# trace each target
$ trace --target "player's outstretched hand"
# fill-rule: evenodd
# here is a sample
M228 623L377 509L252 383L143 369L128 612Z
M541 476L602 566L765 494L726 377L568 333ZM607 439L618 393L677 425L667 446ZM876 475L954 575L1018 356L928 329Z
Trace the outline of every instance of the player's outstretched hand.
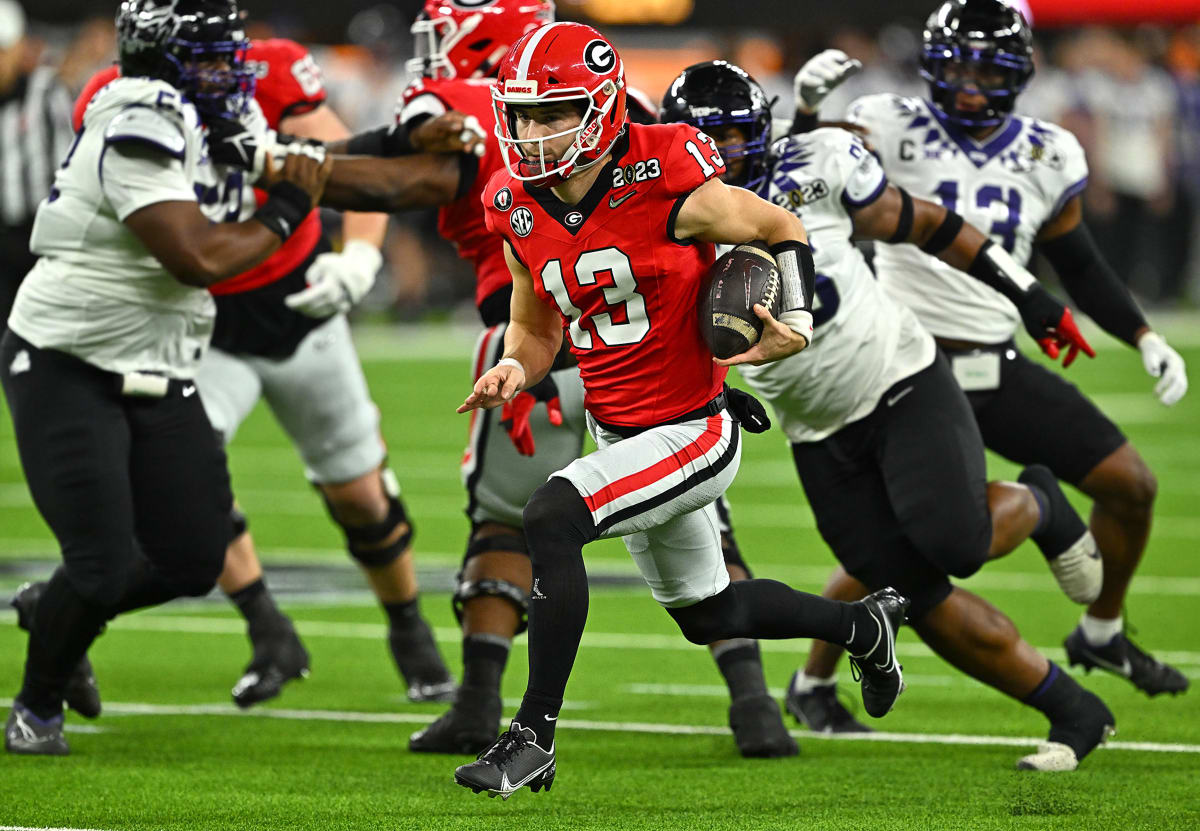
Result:
M1178 402L1187 392L1188 386L1185 362L1178 352L1171 347L1162 336L1150 330L1138 339L1137 345L1142 355L1145 369L1152 377L1160 379L1155 388L1155 393L1164 405L1171 406Z
M757 316L764 321L763 333L756 344L747 351L726 359L714 358L714 362L722 366L733 366L741 364L759 365L782 359L799 352L808 346L809 340L774 318L766 307L756 303L753 308Z
M475 116L456 111L449 111L439 116L427 119L410 133L410 139L414 147L423 152L448 153L470 153L480 158L485 151L486 133L479 121Z
M793 82L796 109L808 115L816 113L824 100L833 90L847 79L862 70L862 62L849 58L843 51L835 49L827 49L808 60L797 73Z
M314 206L318 204L333 167L333 157L326 154L324 146L320 145L294 143L280 146L275 150L287 152L282 158L282 164L268 152L264 166L264 173L259 185L263 189L269 190L271 186L286 181L296 185L308 193Z
M475 383L473 391L457 409L456 412L463 413L476 409L492 409L513 399L521 389L525 379L523 370L511 364L498 364L487 371Z

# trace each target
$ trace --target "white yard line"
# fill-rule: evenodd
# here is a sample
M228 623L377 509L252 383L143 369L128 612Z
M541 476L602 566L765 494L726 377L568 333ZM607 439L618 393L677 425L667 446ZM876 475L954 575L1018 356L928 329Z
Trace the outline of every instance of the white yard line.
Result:
M105 702L105 714L137 716L210 716L352 723L391 724L423 724L433 720L429 714L401 713L378 713L345 711L262 708L244 711L229 704L194 705L165 705ZM822 734L801 730L792 730L794 736L810 739L958 745L1032 747L1044 742L1043 738L953 734L929 734L886 732L859 734ZM669 735L730 735L727 727L719 726L561 719L558 724L566 729ZM1111 741L1101 747L1110 750L1200 754L1200 745L1172 743ZM11 700L0 700L0 706L11 706Z

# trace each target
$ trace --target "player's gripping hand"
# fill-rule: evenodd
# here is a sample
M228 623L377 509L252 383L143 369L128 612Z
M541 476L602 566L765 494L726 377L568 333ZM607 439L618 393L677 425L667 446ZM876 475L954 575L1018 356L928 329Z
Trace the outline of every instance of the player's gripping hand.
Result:
M258 187L267 190L281 182L290 182L308 193L315 207L319 203L333 166L333 157L327 155L323 145L293 143L278 146L272 151L267 151L264 164L264 171Z
M360 301L370 289L382 264L382 255L375 246L363 240L352 239L347 241L342 251L324 253L318 256L306 272L307 288L284 298L285 305L309 317L322 319L346 312Z
M423 152L450 153L469 153L481 158L485 151L486 132L476 117L456 111L449 111L439 116L427 119L416 127L410 134L410 140L415 148Z
M858 60L849 58L843 51L835 49L828 49L816 55L803 65L794 78L794 90L796 109L803 113L810 115L815 114L826 97L839 85L862 69L862 64Z
M515 359L505 358L481 376L476 382L472 392L458 408L456 412L463 413L476 409L492 409L512 400L521 389L526 376L523 367Z
M1174 405L1186 394L1188 387L1185 362L1176 350L1169 346L1163 337L1152 331L1148 331L1137 340L1137 345L1142 355L1145 369L1152 377L1160 379L1155 388L1155 393L1163 404L1169 406Z
M1079 331L1070 309L1038 284L1033 282L1017 306L1027 331L1047 356L1056 360L1063 349L1068 349L1062 365L1069 368L1081 350L1089 357L1095 357L1094 350Z
M551 376L547 375L542 381L527 390L517 393L515 397L503 405L501 416L501 422L520 455L531 456L535 454L536 447L529 419L532 412L539 402L545 402L549 421L554 426L562 426L563 417L558 388Z
M809 345L810 339L795 331L787 325L774 318L766 307L756 303L753 308L757 316L764 321L763 332L757 343L747 351L726 359L713 358L714 362L722 366L733 366L743 364L759 365L782 359L799 352Z
M250 172L252 182L263 175L267 151L277 142L276 132L269 130L257 131L235 118L214 118L207 125L206 141L213 164L240 168Z

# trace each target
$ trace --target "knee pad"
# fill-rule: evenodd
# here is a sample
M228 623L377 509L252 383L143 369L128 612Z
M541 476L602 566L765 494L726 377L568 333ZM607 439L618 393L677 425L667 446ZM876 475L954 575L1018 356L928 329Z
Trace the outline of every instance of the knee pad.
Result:
M236 504L230 508L230 517L232 528L231 535L229 541L230 544L248 531L248 519Z
M486 596L499 597L508 601L517 609L519 619L516 635L526 630L528 621L529 594L521 587L504 580L487 578L472 580L464 579L468 563L474 558L482 554L492 552L504 552L528 556L524 536L516 530L483 536L476 536L473 529L457 579L457 588L451 599L453 611L459 624L463 621L465 603L477 597Z
M668 612L676 622L685 638L693 644L704 645L729 638L731 632L740 632L745 627L738 625L739 606L736 593L736 583L733 583L717 594L692 605L678 608L667 608Z
M597 538L597 529L587 505L571 483L566 479L555 476L538 488L530 498L523 513L523 523L527 544L535 539L549 550L559 546L568 547L576 545L581 546ZM532 560L534 556L531 545L530 555Z
M349 553L359 563L371 569L391 565L409 546L414 536L413 524L408 520L404 505L398 497L389 493L387 497L388 503L388 514L382 521L363 526L349 526L338 521L332 509L331 514L342 529L345 536ZM408 530L392 542L380 547L382 542L392 536L397 528L404 523L408 523Z

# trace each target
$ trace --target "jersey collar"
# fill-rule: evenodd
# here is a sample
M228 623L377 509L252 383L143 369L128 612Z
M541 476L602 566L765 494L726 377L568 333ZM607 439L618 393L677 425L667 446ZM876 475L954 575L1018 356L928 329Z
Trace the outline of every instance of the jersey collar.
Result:
M977 168L981 168L1014 142L1021 131L1022 125L1018 119L1010 115L1000 128L982 143L978 142L951 121L935 106L925 100L925 107L937 121L946 135L956 143L966 158L972 162Z
M561 201L552 193L550 188L532 186L527 182L523 183L525 192L552 218L565 230L573 236L577 235L611 188L613 170L628 151L630 143L629 131L627 127L618 139L614 142L610 157L582 200L573 206ZM568 216L577 221L568 222Z

